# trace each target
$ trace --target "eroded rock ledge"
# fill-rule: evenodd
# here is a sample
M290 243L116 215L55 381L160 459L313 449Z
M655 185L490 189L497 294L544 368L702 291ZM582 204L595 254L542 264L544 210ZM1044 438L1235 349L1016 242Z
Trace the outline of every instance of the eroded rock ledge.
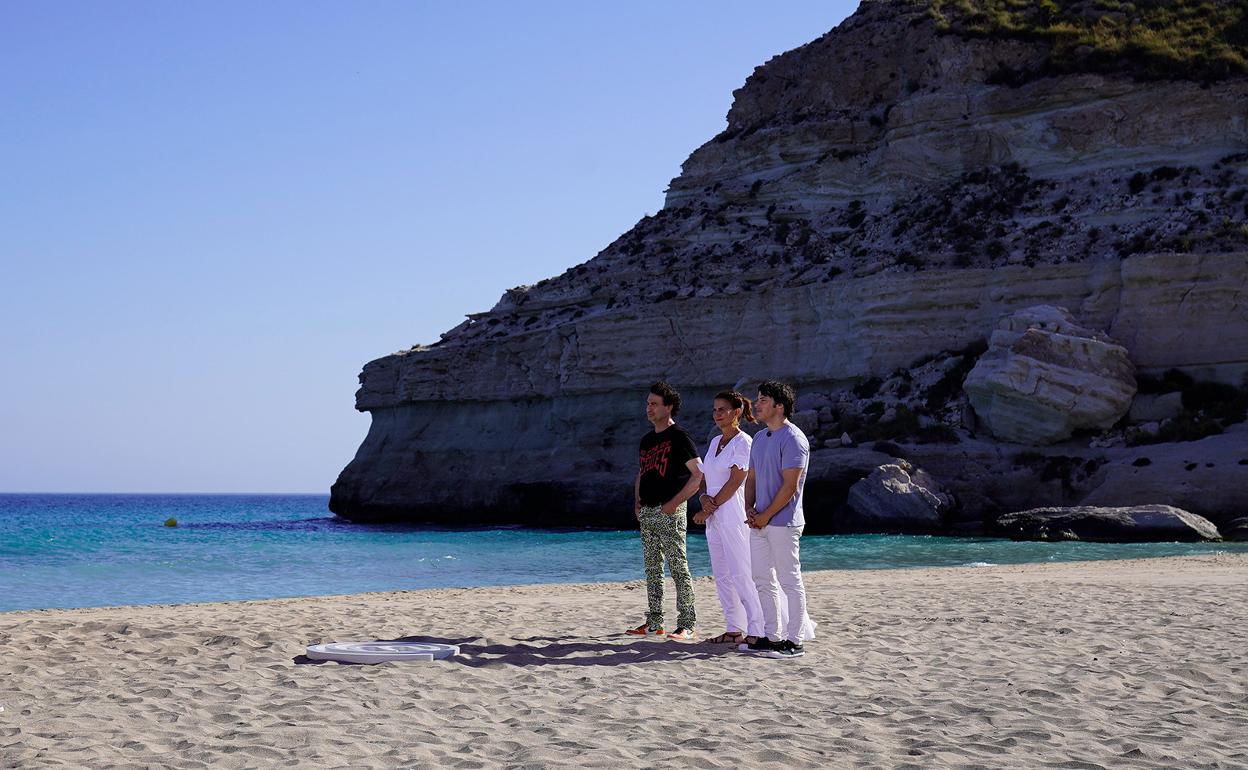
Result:
M687 395L685 421L696 437L710 433L709 398L722 387L780 376L806 391L836 393L985 339L1004 315L1039 304L1065 307L1081 325L1108 333L1145 377L1176 369L1195 378L1238 385L1248 371L1248 123L1248 79L1238 76L1208 83L1077 72L1008 85L992 77L1004 67L1038 72L1046 52L1029 41L966 38L942 33L922 2L867 2L839 28L758 68L736 95L726 130L693 153L670 186L664 210L642 221L589 261L538 285L509 290L492 310L474 315L437 341L366 364L355 406L373 415L371 431L332 489L331 509L347 518L611 526L631 524L630 480L645 388L653 379L668 378ZM957 421L957 442L913 450L961 501L960 515L970 523L1009 507L1014 490L986 491L977 472L1027 450L975 435L973 417ZM825 492L827 526L849 487L890 455L836 445L818 451L811 483ZM1036 473L1031 505L1072 505L1096 490L1082 483L1055 491ZM1248 468L1231 460L1227 478L1248 491ZM1248 511L1248 493L1212 497ZM1065 455L1099 451L1078 435ZM1163 496L1141 502L1175 504L1208 516L1209 512ZM1110 478L1111 461L1089 476Z

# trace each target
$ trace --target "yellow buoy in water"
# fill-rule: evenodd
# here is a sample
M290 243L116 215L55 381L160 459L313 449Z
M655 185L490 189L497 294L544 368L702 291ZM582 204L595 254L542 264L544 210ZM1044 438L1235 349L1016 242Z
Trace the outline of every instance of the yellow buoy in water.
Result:
M164 526L169 527L177 527L177 522L176 518L169 518L164 522Z

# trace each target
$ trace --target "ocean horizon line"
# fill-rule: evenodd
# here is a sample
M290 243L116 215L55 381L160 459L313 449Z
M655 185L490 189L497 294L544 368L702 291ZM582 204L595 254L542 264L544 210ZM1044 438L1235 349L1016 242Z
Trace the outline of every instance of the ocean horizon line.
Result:
M10 491L0 490L0 495L33 495L56 496L205 496L319 496L328 497L330 492L283 492L279 491L265 492L236 491L200 492L130 492L122 491L108 492L86 491Z

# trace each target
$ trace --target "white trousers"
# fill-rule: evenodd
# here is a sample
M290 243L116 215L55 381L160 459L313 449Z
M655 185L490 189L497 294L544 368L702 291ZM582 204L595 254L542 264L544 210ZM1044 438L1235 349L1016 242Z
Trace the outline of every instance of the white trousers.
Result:
M777 525L750 530L750 541L752 576L763 611L766 635L774 640L785 639L799 643L815 638L815 623L808 618L805 590L800 567L800 539L803 528Z
M722 507L707 521L706 536L716 588L726 622L726 629L757 637L764 634L763 610L752 578L749 527L745 524L743 506L732 506L731 502Z

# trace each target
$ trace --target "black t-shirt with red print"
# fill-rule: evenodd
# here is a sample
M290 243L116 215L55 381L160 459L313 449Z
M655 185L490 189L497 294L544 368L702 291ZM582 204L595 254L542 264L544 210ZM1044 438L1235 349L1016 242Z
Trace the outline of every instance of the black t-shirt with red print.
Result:
M691 436L681 426L673 424L661 432L649 431L641 438L639 455L640 467L640 501L643 506L659 506L669 501L684 487L691 475L687 465L688 461L699 457Z

